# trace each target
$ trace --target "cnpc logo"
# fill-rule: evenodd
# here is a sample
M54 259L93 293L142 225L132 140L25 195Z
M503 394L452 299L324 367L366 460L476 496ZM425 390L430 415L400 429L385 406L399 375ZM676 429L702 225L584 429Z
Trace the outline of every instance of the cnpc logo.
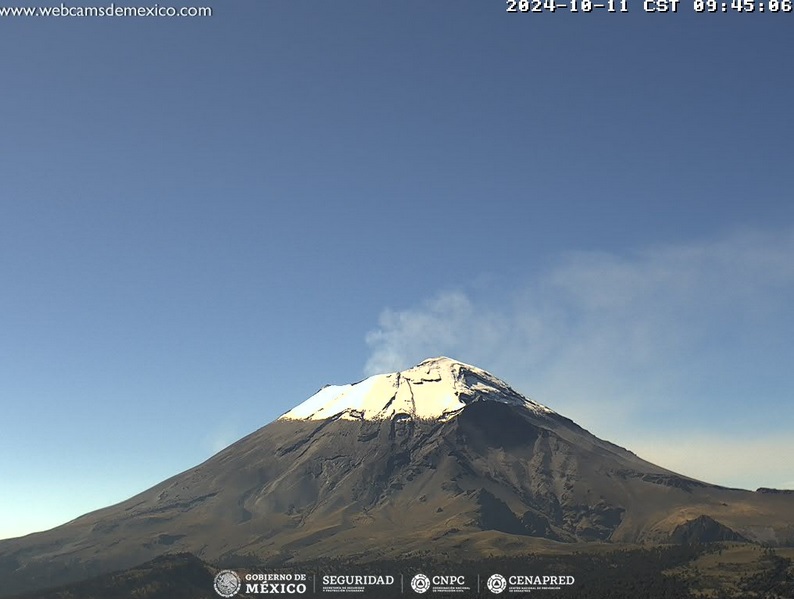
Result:
M422 594L426 592L430 589L431 583L430 578L423 573L419 573L414 576L411 580L410 584L413 591L417 593Z
M431 578L421 572L412 578L410 584L415 593L423 594L431 589L436 592L447 591L451 588L459 588L466 585L466 577L463 575L436 575Z

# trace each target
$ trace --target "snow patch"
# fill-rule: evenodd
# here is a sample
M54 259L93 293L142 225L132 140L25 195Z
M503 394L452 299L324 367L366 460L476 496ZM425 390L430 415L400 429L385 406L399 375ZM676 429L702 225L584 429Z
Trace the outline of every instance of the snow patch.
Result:
M326 386L304 402L281 416L281 420L323 420L335 417L350 420L388 420L400 414L423 420L447 420L457 414L469 403L481 401L493 401L520 406L537 413L554 413L550 409L520 395L501 380L478 368L444 357L426 360L411 369L389 374L374 375L359 383L337 386Z

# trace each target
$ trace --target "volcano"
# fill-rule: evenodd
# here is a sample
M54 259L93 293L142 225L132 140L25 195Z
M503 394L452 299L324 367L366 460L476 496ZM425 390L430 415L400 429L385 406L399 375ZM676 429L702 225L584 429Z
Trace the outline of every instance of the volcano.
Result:
M205 462L119 504L95 511L49 531L0 542L0 594L11 595L131 567L167 553L191 553L215 565L244 559L270 565L287 564L323 557L361 558L398 557L429 547L471 557L479 554L527 552L539 546L592 543L696 543L726 540L759 542L777 545L794 544L794 495L763 489L755 492L721 487L692 479L647 462L626 449L600 439L562 415L518 393L506 383L482 369L443 357L426 360L409 370L374 376L355 384L326 387L273 422L226 448Z

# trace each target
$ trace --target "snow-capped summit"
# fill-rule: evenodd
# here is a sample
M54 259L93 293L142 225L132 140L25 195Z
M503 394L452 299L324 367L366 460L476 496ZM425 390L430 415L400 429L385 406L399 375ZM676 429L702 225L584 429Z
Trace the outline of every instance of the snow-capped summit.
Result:
M492 401L521 406L536 413L553 413L550 409L521 395L500 379L481 369L446 357L429 358L409 369L393 373L375 375L355 384L330 385L323 388L307 400L281 416L280 420L323 420L335 417L352 420L386 420L398 415L404 415L427 420L445 420L459 413L466 405L480 401Z
M0 597L42 596L39 590L133 567L167 552L191 552L217 564L234 556L248 556L273 566L339 559L352 562L374 555L389 559L415 558L416 548L430 548L453 559L524 555L570 541L577 552L590 542L619 544L739 541L791 546L794 542L794 497L784 493L751 492L709 485L644 461L630 451L600 439L567 418L524 397L500 379L476 367L443 357L430 359L402 372L373 376L357 384L325 388L277 420L242 438L206 461L120 503L93 512L48 531L0 542Z

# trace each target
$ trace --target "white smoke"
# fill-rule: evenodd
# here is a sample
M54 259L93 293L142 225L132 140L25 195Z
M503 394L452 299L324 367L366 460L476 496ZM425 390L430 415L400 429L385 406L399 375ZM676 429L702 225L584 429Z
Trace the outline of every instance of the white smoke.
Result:
M794 409L789 406L794 377L789 365L794 364L794 310L794 231L778 232L745 232L705 241L647 247L630 254L579 252L563 256L540 276L494 294L491 290L489 300L472 291L441 291L407 309L383 309L377 327L365 336L371 352L365 368L368 374L406 368L430 356L447 355L491 370L526 394L593 429L599 435L620 443L638 432L654 433L667 426L695 434L716 426L730 432L739 427L759 426L766 417L770 430L794 429ZM794 480L794 466L774 476L776 481Z

